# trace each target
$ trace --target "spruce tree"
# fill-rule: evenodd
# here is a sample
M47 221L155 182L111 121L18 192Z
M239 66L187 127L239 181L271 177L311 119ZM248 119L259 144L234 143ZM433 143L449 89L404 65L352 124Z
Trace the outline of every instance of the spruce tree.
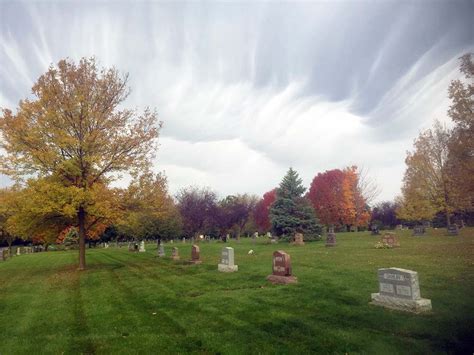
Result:
M321 233L322 229L315 215L314 210L307 199L303 195L306 189L302 184L302 180L296 171L290 168L277 189L277 196L275 202L270 210L270 217L274 233L288 239L292 238L295 233L299 232L304 234L306 240L312 240L316 239L317 235Z

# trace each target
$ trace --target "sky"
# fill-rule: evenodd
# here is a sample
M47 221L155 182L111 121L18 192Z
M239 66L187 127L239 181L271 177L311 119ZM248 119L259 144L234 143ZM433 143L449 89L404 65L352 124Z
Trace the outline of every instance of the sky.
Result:
M291 2L178 2L106 1L20 2L0 1L0 106L15 110L19 100L31 96L31 88L36 80L51 65L66 57L75 60L94 55L101 65L129 73L131 93L124 106L141 109L148 107L155 108L164 124L154 165L156 171L165 171L172 194L189 185L208 186L221 194L252 193L261 195L277 186L290 166L297 170L307 188L317 173L353 165L363 167L382 190L377 201L390 200L399 194L405 168L404 159L416 136L438 119L449 126L447 89L451 80L459 78L458 59L464 53L474 51L474 1L357 1ZM10 184L8 177L0 176L0 187ZM126 177L119 185L127 185Z

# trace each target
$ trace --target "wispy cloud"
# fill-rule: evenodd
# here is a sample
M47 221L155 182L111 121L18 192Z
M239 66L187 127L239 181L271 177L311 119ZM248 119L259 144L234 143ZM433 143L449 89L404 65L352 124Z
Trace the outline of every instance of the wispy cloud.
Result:
M441 118L448 105L446 90L450 80L457 77L457 56L472 49L472 2L445 4L345 3L254 4L244 3L72 3L61 3L1 3L0 12L4 14L0 26L0 106L13 108L19 99L29 95L32 82L53 63L64 57L76 58L95 55L101 63L130 73L132 93L126 104L133 107L155 106L165 124L156 163L156 170L166 170L172 191L191 184L209 185L223 194L239 192L262 193L276 186L287 168L292 165L300 172L307 185L317 172L352 164L367 166L383 188L382 198L391 198L398 193L403 172L405 152L420 129L428 126L435 117ZM1 185L9 182L2 176Z

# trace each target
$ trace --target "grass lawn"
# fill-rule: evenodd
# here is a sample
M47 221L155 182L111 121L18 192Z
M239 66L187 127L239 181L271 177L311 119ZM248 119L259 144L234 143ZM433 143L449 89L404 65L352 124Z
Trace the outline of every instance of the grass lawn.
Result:
M126 248L92 249L87 251L88 271L76 272L77 251L60 251L19 256L0 263L0 354L31 353L224 353L228 354L285 353L368 353L372 354L439 353L474 353L474 229L463 229L459 237L444 237L444 230L429 230L427 237L412 237L410 231L398 231L401 247L390 250L378 250L373 247L378 238L366 232L337 234L338 247L326 248L323 242L308 243L299 247L283 243L272 245L243 239L241 243L200 243L202 265L186 265L191 253L191 244L165 244L166 258L156 259L156 245L148 244L146 253L130 253ZM433 314L414 315L368 305L371 292L378 292L377 268L393 266L418 271L422 296L432 300ZM278 248L291 254L294 275L298 277L299 284L282 286L269 284L265 278L271 272L272 252ZM227 274L216 271L222 246L234 246L239 272ZM182 262L171 261L171 246L179 246ZM247 255L252 248L256 255Z

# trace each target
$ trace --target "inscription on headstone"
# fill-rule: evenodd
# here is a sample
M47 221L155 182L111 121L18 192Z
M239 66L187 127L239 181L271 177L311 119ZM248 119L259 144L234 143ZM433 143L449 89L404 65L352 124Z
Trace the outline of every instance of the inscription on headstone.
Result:
M371 303L377 305L389 308L417 313L426 312L431 310L431 300L421 298L418 276L417 272L399 268L384 268L378 270L379 289L379 293L373 293Z
M292 275L291 259L289 254L288 254L280 250L273 253L272 275L269 275L267 278L270 282L282 284L295 283L297 282L297 278Z
M218 265L218 271L225 272L231 272L238 271L238 266L234 264L234 249L230 247L226 247L222 249L221 257L221 261Z

